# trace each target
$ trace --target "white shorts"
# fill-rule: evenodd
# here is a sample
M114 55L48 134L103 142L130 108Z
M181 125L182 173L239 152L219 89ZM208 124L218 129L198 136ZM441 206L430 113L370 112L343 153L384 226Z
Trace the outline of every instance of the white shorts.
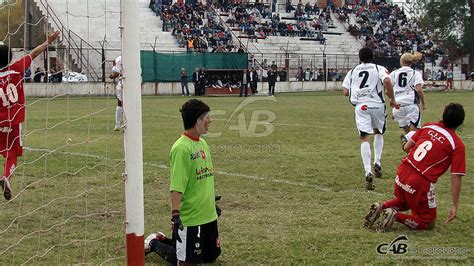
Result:
M118 100L122 101L122 90L120 89L116 89L115 91L115 95Z
M360 136L371 134L375 134L373 129L377 129L382 135L385 131L386 127L386 109L385 104L381 103L362 103L355 106L355 115L356 125Z
M419 104L409 104L411 105L402 106L398 109L394 108L392 110L392 115L394 120L399 124L400 128L406 127L412 125L413 125L417 128L419 128L421 124L421 116L420 109L418 105Z

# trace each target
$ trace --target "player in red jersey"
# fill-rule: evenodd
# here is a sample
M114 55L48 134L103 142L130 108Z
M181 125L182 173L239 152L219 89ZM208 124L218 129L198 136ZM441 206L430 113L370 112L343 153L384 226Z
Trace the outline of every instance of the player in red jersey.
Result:
M448 223L456 218L458 208L462 179L466 172L465 145L455 131L464 121L465 113L463 105L452 103L445 107L441 121L437 123L428 123L418 130L405 145L404 149L408 154L402 161L398 168L394 186L394 198L383 203L373 203L365 219L364 226L371 227L380 215L379 221L375 225L376 230L383 231L388 231L395 220L415 230L433 229L435 225L436 215L436 207L435 188L438 178L451 168L451 182L452 204L447 221ZM411 209L411 214L400 213Z
M30 66L33 59L46 50L49 45L60 35L58 30L47 37L46 41L34 49L27 55L21 58L12 64L10 64L12 57L12 53L8 46L4 45L0 45L0 151L5 159L4 171L0 183L5 199L10 200L12 196L11 186L9 181L17 163L17 157L22 156L21 128L21 124L25 118L25 101L23 83L24 85L24 73Z

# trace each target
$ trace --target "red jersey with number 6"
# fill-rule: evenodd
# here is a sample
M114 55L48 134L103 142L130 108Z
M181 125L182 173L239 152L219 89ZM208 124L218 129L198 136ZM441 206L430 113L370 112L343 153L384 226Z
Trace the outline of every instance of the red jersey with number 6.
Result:
M8 127L22 123L25 118L25 112L24 81L24 72L30 67L32 59L30 55L26 55L11 65L5 68L0 70L0 127Z
M451 174L465 175L466 171L465 147L462 141L452 128L447 128L441 123L430 123L426 124L413 135L412 140L416 144L410 151L408 155L401 162L412 167L431 182L436 183L439 177L447 171L451 165Z

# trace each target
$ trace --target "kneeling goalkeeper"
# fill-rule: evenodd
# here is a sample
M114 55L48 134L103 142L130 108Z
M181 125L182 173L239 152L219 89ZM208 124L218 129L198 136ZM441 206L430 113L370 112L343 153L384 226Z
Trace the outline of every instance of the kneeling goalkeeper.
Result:
M209 146L200 136L207 133L211 122L209 114L210 108L202 101L195 99L191 99L184 104L180 110L184 125L185 131L172 147L170 154L170 187L171 197L173 233L172 239L168 239L162 234L152 234L145 240L145 252L155 251L168 261L184 264L197 264L214 262L220 254L221 250L217 224L218 210L216 212L213 167ZM174 257L174 247L176 252Z

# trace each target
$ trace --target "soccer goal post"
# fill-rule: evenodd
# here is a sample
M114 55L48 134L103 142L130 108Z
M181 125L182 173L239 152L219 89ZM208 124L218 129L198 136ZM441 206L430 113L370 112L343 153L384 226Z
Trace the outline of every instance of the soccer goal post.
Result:
M140 44L139 14L138 1L134 0L121 0L121 36L123 71L123 103L125 127L124 129L125 167L126 234L127 265L144 265L144 204L143 181L142 127L141 94Z

